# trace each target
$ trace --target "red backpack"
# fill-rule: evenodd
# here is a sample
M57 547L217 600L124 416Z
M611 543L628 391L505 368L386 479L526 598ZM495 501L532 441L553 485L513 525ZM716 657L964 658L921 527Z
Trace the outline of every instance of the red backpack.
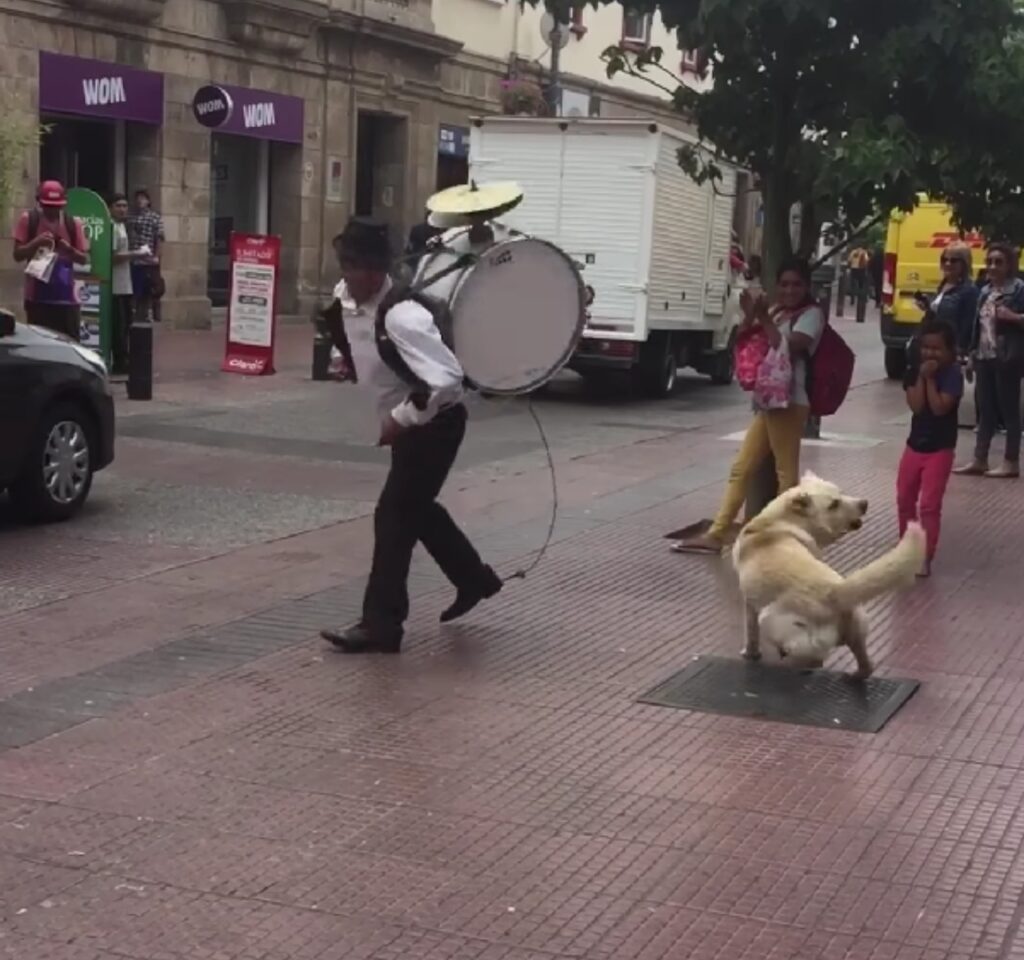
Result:
M808 393L811 416L822 417L834 415L842 405L851 386L855 363L855 354L827 320L818 346L808 365Z

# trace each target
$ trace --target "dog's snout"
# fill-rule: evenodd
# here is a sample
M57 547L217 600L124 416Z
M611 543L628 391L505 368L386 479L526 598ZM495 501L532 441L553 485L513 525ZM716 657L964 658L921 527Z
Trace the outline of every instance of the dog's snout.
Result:
M858 507L862 516L867 513L869 507L869 503L867 499L861 499L858 503Z

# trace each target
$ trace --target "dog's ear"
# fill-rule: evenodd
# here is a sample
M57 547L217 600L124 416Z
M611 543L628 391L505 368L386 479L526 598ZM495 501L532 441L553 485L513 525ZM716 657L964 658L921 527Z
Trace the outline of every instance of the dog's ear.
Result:
M811 511L813 504L813 499L808 493L801 493L790 500L790 505L793 512L800 515L808 515Z

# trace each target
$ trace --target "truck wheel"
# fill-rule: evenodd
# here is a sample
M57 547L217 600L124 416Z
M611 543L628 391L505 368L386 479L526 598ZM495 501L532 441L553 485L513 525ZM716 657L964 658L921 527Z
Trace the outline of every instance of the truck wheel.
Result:
M736 336L736 331L734 330L725 349L715 353L708 370L712 384L726 386L733 382L735 372L734 363L734 351Z
M674 391L677 383L678 361L672 342L671 336L667 334L653 334L641 348L640 362L636 369L637 385L644 394L654 399L661 399L670 396Z
M901 380L905 375L907 363L906 356L906 349L902 347L886 347L884 357L885 372L888 378L892 380Z
M47 522L67 520L78 512L88 496L93 480L92 438L94 428L90 418L80 405L72 403L60 403L47 410L40 419L30 442L22 473L10 486L10 496L17 514L28 520Z

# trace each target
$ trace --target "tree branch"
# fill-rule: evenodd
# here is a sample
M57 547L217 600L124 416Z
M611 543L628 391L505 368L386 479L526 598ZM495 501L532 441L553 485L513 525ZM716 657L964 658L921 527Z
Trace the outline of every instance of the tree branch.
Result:
M874 227L880 223L886 218L887 214L880 214L865 223L858 229L850 233L839 243L829 250L820 258L812 264L812 269L816 269L824 264L831 259L854 241L864 236Z

